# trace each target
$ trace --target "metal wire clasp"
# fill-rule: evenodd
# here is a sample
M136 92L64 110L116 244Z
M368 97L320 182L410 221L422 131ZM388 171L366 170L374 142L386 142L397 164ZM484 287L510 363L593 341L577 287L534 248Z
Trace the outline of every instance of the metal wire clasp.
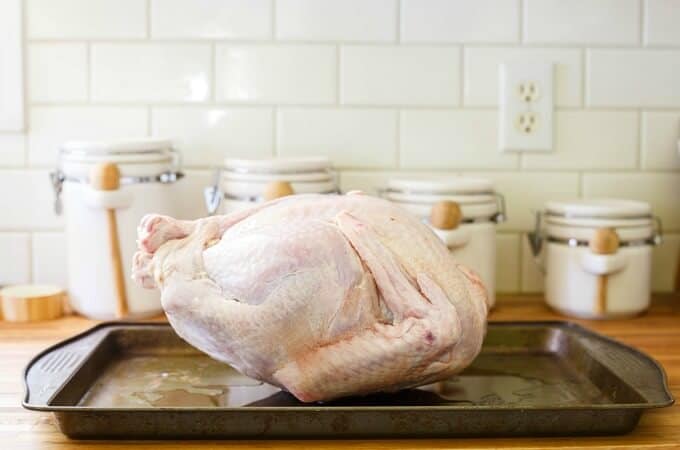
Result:
M62 200L61 199L61 195L63 188L63 184L66 178L64 173L59 169L49 173L51 183L54 191L55 196L54 207L54 211L56 215L61 215L63 208Z
M204 198L207 210L209 215L214 215L217 211L222 200L223 194L220 188L221 173L221 169L217 168L215 171L213 183L209 186L204 189Z

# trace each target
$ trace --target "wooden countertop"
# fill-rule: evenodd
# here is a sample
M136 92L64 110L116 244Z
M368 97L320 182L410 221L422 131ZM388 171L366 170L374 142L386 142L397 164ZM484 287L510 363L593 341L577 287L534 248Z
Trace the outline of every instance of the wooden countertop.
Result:
M511 438L487 439L309 441L136 441L72 441L59 432L50 414L27 411L20 406L23 391L21 379L23 368L31 357L46 347L92 326L97 322L73 316L54 321L31 324L12 324L0 321L0 448L11 450L34 449L149 449L160 447L169 449L214 448L259 449L288 449L311 448L335 449L347 446L358 449L377 448L423 449L558 448L656 449L680 448L680 405L644 413L638 427L628 435L613 437L557 438ZM676 296L655 296L651 312L635 319L599 322L593 321L577 321L592 329L620 340L649 354L662 364L667 373L671 390L675 398L680 399L680 298ZM548 310L537 297L500 297L496 310L492 312L490 320L565 320Z

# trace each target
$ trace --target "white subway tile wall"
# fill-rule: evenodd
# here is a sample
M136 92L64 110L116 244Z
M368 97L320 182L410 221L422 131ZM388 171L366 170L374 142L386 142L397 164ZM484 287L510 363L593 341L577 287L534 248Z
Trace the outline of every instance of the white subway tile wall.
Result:
M633 169L637 166L639 141L639 114L633 111L568 110L570 111L558 111L555 116L554 151L544 153L527 153L522 155L522 167L531 169Z
M276 0L276 38L282 40L319 41L393 42L396 38L397 26L396 21L398 0L346 0L342 1L332 0Z
M526 0L524 14L524 38L527 43L556 43L563 44L567 43L591 45L607 44L630 45L638 44L640 37L640 5L638 0Z
M28 147L28 158L30 166L40 166L53 167L57 159L58 150L62 143L68 140L95 140L116 139L134 136L146 136L148 132L148 119L147 108L143 106L120 107L116 106L33 106L30 110L29 120Z
M218 45L216 52L216 73L217 99L224 102L285 104L332 104L336 102L337 94L337 48L332 45L302 44L298 45L269 44L265 45Z
M661 45L676 46L680 45L680 27L677 26L680 21L680 9L676 0L644 0L644 6L645 10L644 15L645 22L644 31L644 43L647 45Z
M224 157L255 157L321 154L329 156L338 167L342 190L362 189L373 193L395 175L441 177L459 174L491 178L506 198L509 218L497 234L499 292L540 292L542 277L526 243L525 233L533 227L532 210L539 210L546 200L591 196L616 196L648 200L664 223L666 242L655 250L654 290L673 290L680 247L680 151L680 1L674 0L371 0L25 0L27 132L0 135L0 252L14 256L0 262L0 284L29 281L65 284L63 218L53 215L53 192L47 176L62 142L71 139L103 139L142 136L170 136L183 152L186 178L175 195L186 219L205 215L201 192ZM551 61L555 63L555 151L550 153L499 153L497 141L498 67L504 61Z
M321 155L328 156L338 168L365 168L396 167L397 127L397 112L383 109L355 109L351 110L307 108L280 108L277 119L277 149L280 156L308 156Z
M272 108L231 107L227 108L213 107L174 107L153 107L151 113L152 135L160 137L169 137L175 142L175 146L182 152L184 164L191 167L219 166L227 155L234 157L245 157L262 158L274 156L273 141L273 128L274 114Z
M518 167L518 155L514 153L502 153L498 151L498 113L493 110L414 110L402 112L400 121L401 139L401 167L414 169L443 168L459 169L464 168L494 168L505 169Z
M520 0L403 0L401 15L401 37L404 42L430 42L459 43L463 42L480 43L518 42L519 38L520 23L519 10Z
M186 38L209 39L252 39L256 40L272 38L272 27L271 0L149 0L151 9L150 35L155 39L179 39Z
M460 103L460 50L456 47L408 46L352 46L342 46L340 60L340 102L346 105L427 105L454 106Z
M110 44L92 44L91 71L91 85L92 100L102 102L203 102L211 97L210 71L211 49L208 44L160 44L156 43Z
M680 89L677 84L680 77L680 50L652 49L639 50L609 49L595 49L587 51L586 62L586 104L592 107L680 107Z
M87 43L62 43L60 44L31 44L28 48L28 91L30 95L30 100L34 102L71 102L86 101L88 97L88 54Z

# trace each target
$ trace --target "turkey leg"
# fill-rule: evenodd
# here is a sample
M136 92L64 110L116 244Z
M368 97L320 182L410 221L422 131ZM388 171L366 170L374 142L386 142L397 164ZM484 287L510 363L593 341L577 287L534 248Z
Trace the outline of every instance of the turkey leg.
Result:
M388 386L387 390L396 390L421 384L429 378L438 378L449 366L453 350L459 340L461 329L456 309L439 286L427 274L418 274L415 280L411 279L389 249L380 242L380 238L363 223L344 211L336 217L337 226L350 242L373 276L382 299L393 314L393 323L380 323L352 337L299 356L276 372L273 378L283 384L301 401L316 401L323 395L326 399L339 397L352 393L362 392L367 393Z

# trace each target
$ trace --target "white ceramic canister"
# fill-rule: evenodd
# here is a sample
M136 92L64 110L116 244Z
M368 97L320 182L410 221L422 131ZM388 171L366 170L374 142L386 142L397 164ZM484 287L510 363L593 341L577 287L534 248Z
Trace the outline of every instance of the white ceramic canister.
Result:
M394 179L388 181L388 186L383 194L385 198L402 206L419 217L430 226L448 247L456 260L475 271L480 277L488 292L490 308L495 304L496 245L496 224L505 220L505 207L503 197L494 191L493 183L486 179L463 177L452 177L445 180L428 180ZM441 229L434 226L430 220L432 209L441 202L453 202L458 206L462 216L459 225L452 229Z
M238 159L227 158L224 163L224 167L216 173L215 183L205 189L205 200L209 214L219 213L224 214L245 208L261 202L265 201L264 193L272 182L288 182L294 194L313 193L329 194L339 192L336 178L329 160L323 157L309 157L305 158Z
M130 276L132 257L136 250L137 227L142 217L148 213L158 213L173 216L181 215L176 198L173 194L173 185L181 178L179 154L172 148L170 141L159 139L139 139L112 142L66 142L60 150L57 170L50 174L56 195L55 208L58 214L64 213L67 244L68 289L71 304L75 311L90 318L101 319L115 319L117 299L114 287L114 278L108 236L107 208L115 209L127 298L128 315L133 318L155 315L162 311L158 290L144 289L132 282ZM95 165L103 162L109 162L117 165L120 172L120 189L113 191L98 191L89 186L89 173Z
M537 214L536 229L529 236L530 245L538 263L545 273L545 297L549 306L565 315L594 319L623 317L639 314L649 307L651 287L652 246L661 242L661 221L653 216L649 204L638 201L614 199L584 199L571 201L552 201L547 203L544 211ZM610 242L598 243L603 237ZM603 244L609 250L602 250Z

